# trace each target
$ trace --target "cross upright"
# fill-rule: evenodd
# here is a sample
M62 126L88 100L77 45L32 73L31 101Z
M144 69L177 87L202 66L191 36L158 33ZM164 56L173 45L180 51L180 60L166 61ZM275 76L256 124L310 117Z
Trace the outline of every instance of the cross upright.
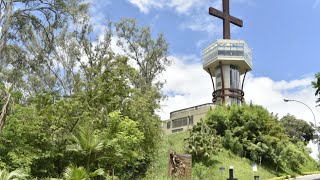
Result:
M223 12L220 11L214 8L210 7L209 10L209 14L213 16L217 17L223 20L223 38L225 39L229 39L231 38L230 29L230 23L231 23L240 27L244 26L243 25L243 21L237 18L230 15L229 2L229 0L223 0Z

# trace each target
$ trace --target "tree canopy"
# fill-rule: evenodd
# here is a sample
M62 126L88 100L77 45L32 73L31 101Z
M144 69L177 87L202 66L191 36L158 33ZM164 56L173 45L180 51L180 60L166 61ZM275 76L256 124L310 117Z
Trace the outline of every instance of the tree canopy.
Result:
M303 143L301 144L302 140L307 140L311 138L314 131L312 127L307 123L301 120L297 120L292 116L288 115L284 117L279 121L277 117L260 106L249 104L250 105L244 104L240 106L235 105L229 106L217 106L208 112L204 121L205 124L201 127L208 127L208 129L205 137L216 135L215 139L221 139L220 144L218 140L213 144L207 141L199 140L198 143L202 142L207 144L197 147L210 153L211 149L202 148L208 146L214 146L213 149L218 149L220 145L238 155L249 159L261 165L262 164L274 167L276 171L289 168L294 171L304 164L309 152ZM205 133L200 126L194 126L190 134L190 139L192 139L195 133ZM192 147L194 143L189 139L188 146ZM292 132L294 128L297 132ZM294 133L293 137L290 133ZM296 142L294 144L290 142Z
M45 178L49 177L70 179L74 176L82 178L89 178L95 176L106 176L114 173L122 179L138 179L143 176L157 151L161 135L160 117L154 113L160 106L160 100L165 97L161 91L163 82L158 81L158 77L170 63L168 57L168 45L163 34L153 35L149 27L140 27L134 19L123 19L118 22L106 22L103 33L99 35L93 28L87 11L89 5L79 0L37 1L24 1L2 0L0 4L1 11L0 22L2 28L1 33L0 100L1 115L0 125L0 169L6 169L2 172L13 172L17 169L21 169L28 174L30 178ZM117 45L125 54L114 51L111 42L116 36L119 41Z
M288 114L287 115L281 118L280 121L280 122L283 126L285 130L285 134L287 134L293 142L301 141L302 140L307 143L308 142L313 139L313 135L315 131L315 129L311 126L311 122L310 124L303 120L299 119L298 119L292 115Z

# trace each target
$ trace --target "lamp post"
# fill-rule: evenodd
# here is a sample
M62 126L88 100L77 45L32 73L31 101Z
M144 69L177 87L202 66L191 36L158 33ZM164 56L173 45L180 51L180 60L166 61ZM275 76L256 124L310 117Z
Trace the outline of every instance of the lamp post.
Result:
M297 100L287 99L282 99L286 102L292 101L300 103L308 107L309 109L312 113L314 120L315 126L315 130L317 137L316 135L318 152L319 153L320 153L320 147L318 135L318 132L316 119L314 113L310 107L306 104L302 102ZM318 154L318 155L319 158L319 154Z
M300 103L304 105L309 108L309 109L312 113L314 119L315 127L317 127L317 124L316 119L314 113L310 107L306 104L302 102L297 100L287 99L282 99L286 102L292 101Z

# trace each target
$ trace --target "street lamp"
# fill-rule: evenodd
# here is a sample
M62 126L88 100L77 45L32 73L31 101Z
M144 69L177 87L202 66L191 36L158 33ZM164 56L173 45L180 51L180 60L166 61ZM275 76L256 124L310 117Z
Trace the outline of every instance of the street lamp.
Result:
M300 103L308 107L312 113L313 115L315 126L316 137L315 140L316 138L318 142L317 143L318 153L318 157L319 159L320 147L318 136L318 132L316 120L315 116L311 108L306 104L300 101L296 100L286 99L282 99L286 102L292 101Z
M306 104L300 101L296 100L286 99L282 99L286 102L292 101L300 103L308 107L309 109L312 113L314 119L315 127L317 127L317 124L315 116L311 108Z

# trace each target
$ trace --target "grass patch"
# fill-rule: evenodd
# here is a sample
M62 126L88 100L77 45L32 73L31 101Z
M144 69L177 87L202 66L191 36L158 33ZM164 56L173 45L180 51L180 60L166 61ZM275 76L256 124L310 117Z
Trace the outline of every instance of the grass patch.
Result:
M307 175L320 174L320 171L313 171L309 172L304 172L300 175Z

